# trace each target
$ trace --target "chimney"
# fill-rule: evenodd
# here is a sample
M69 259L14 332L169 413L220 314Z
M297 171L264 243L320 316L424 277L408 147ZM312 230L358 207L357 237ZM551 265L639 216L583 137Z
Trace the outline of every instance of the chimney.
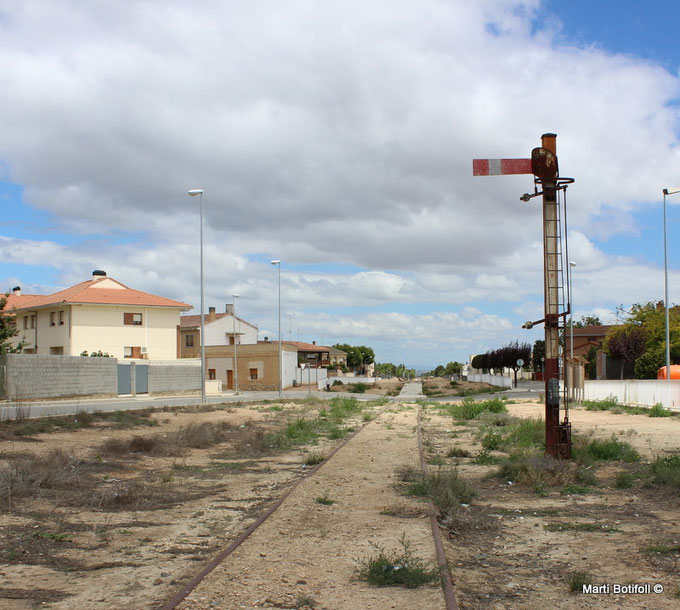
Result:
M96 280L107 276L107 274L105 271L96 269L92 273L92 280Z
M21 296L21 287L19 286L15 286L12 290L13 295L18 297Z
M314 345L316 345L316 341L315 340L311 343Z
M266 336L265 335L264 340L265 342L269 342L269 338Z
M208 318L209 321L213 321L215 319L216 315L216 308L214 307L209 307Z
M234 313L234 305L232 304L226 304L225 307L225 313L233 315Z

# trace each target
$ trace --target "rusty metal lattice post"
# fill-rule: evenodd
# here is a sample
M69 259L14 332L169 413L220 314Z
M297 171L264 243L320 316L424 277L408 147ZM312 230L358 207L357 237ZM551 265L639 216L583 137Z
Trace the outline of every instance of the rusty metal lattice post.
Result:
M531 159L473 159L473 175L531 174L535 175L535 183L541 185L542 192L535 191L533 195L526 194L520 198L526 202L535 196L542 195L544 271L544 319L536 322L528 322L523 326L528 329L541 322L545 323L545 365L544 372L545 394L545 430L546 453L556 458L567 459L571 458L571 426L566 408L564 419L560 421L561 390L560 385L560 319L569 312L560 312L560 292L563 275L561 245L561 224L558 191L574 180L559 177L556 149L556 134L548 133L542 135L541 147L533 149Z

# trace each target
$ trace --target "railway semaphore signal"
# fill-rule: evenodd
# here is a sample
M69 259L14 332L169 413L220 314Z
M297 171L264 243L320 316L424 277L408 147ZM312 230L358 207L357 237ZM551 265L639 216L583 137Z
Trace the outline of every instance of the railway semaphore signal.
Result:
M573 179L559 177L555 134L548 133L542 135L542 146L533 150L530 159L473 159L473 175L480 176L518 174L534 174L534 194L525 193L520 199L526 202L539 195L543 195L544 294L544 319L525 323L523 328L530 328L542 321L545 325L545 369L544 373L545 391L546 453L556 458L567 459L571 458L571 425L569 419L568 394L565 383L563 392L560 391L560 379L567 366L564 361L560 367L560 330L564 330L566 316L570 313L571 303L565 309L564 294L565 260L568 260L568 250L565 257L562 252L562 227L566 237L566 204L564 193ZM560 210L560 191L564 204L564 224ZM569 277L569 270L567 266L567 281Z

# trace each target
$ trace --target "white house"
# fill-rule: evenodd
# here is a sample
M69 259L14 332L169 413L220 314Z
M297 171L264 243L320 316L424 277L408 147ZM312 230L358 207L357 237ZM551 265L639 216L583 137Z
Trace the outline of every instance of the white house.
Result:
M209 313L204 316L205 346L245 345L257 345L258 327L240 318L233 313L233 304L226 304L225 313L216 313L215 307L209 307ZM183 315L180 319L180 347L181 357L199 357L201 340L200 334L201 328L201 315Z
M106 275L104 271L95 270L91 279L51 295L21 295L20 287L15 288L9 298L5 309L12 309L19 334L15 339L16 343L23 342L25 353L79 356L84 352L103 351L117 358L145 358L157 360L169 360L178 358L178 331L181 312L193 308L189 304L135 290Z

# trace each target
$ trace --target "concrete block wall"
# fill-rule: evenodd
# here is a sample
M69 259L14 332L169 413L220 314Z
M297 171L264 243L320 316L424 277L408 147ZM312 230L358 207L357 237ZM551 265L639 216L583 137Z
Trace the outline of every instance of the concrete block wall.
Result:
M201 367L199 359L182 359L175 361L149 361L148 380L148 390L150 395L188 393L201 393Z
M12 400L30 400L46 398L64 398L84 396L99 397L117 397L117 360L113 358L97 358L74 356L57 356L26 354L7 354L3 356L4 372L4 381L6 397Z

